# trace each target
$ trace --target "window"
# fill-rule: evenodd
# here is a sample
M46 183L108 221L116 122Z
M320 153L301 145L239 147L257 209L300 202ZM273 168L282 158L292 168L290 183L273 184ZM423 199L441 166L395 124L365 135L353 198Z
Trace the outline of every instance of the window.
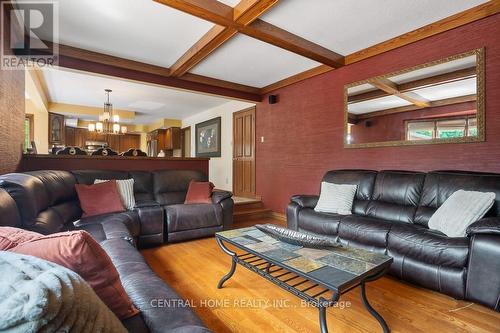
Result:
M24 140L23 149L25 153L27 152L30 147L31 149L31 142L34 141L34 122L33 115L29 114L25 114L24 129Z
M450 118L445 118L421 121L408 121L406 127L406 139L414 141L436 139L440 138L443 139L477 136L477 118L473 115L472 117Z

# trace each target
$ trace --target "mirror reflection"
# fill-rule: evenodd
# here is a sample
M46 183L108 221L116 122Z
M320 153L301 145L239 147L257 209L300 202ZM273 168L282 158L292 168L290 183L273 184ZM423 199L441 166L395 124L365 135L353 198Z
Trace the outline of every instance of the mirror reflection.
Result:
M361 147L408 144L478 141L483 134L477 124L482 123L482 115L478 111L478 75L482 75L478 61L482 54L480 49L461 55L419 66L388 75L373 78L346 86L346 146Z

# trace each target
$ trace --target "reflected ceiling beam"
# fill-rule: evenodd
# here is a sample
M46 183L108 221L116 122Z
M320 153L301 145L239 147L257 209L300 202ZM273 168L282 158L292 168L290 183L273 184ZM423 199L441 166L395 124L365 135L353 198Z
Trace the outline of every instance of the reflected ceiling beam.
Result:
M256 18L260 14L272 6L277 1L255 1L243 0L234 8L221 3L215 0L153 0L157 2L192 15L212 22L218 25L235 29L239 32L254 38L287 50L324 64L336 69L344 65L344 57L339 54L275 26ZM244 13L239 15L240 11Z
M171 75L177 77L182 76L224 43L236 34L238 30L231 26L225 26L216 24L173 64L171 68ZM279 1L277 0L243 0L232 9L232 19L237 23L243 25L250 24L262 14ZM231 12L227 10L228 14L222 16L227 17Z
M471 78L476 76L476 67L471 67L469 68L463 69L430 77L408 82L397 85L400 92L407 92L420 89L463 80ZM389 96L390 94L382 90L374 90L367 92L349 96L348 99L348 104L361 102L378 98Z
M417 94L413 92L406 92L404 93L400 91L398 85L386 78L376 78L369 81L370 84L383 91L391 95L393 95L409 102L417 106L422 107L429 107L430 105L429 101Z
M496 14L500 12L500 0L493 0L456 14L435 22L401 35L386 41L345 56L345 65L352 64L357 62L389 51L418 41L476 21ZM275 90L327 72L334 69L322 65L313 70L305 71L289 77L267 86L261 88L261 94L267 94Z
M371 118L378 116L388 115L393 114L417 110L426 108L415 105L406 106L389 109L377 111L356 115L353 117L357 120L361 120ZM456 97L429 102L429 107L436 107L469 102L473 102L477 100L476 94Z
M261 101L260 90L258 88L216 79L206 77L199 75L191 74L187 77L178 78L170 76L170 68L163 67L139 62L96 52L69 46L63 44L59 44L59 66L62 67L126 79L160 85L173 88L219 96L227 97L240 100L256 102ZM47 41L43 41L48 44L53 44Z

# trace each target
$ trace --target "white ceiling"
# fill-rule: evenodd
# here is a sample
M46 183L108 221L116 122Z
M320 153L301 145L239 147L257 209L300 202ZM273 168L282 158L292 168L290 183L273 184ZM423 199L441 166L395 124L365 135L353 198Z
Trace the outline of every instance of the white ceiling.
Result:
M348 105L348 112L352 114L358 115L371 112L388 109L405 106L411 105L411 103L398 97L391 95L379 98L365 101L357 103L353 103Z
M102 107L105 99L104 89L108 88L113 90L110 96L110 101L115 109L122 109L136 112L136 118L132 123L137 124L148 124L163 118L182 119L226 103L232 100L223 98L178 90L130 81L95 75L83 72L44 68L43 74L47 87L50 100L55 103L62 103L98 107ZM88 120L98 120L89 118L81 117Z
M187 50L212 27L211 23L149 0L60 0L59 5L60 43L165 67L169 67ZM349 54L405 33L488 1L485 0L342 0L282 0L260 18L266 21L341 54ZM191 71L195 73L257 87L262 87L319 65L314 61L249 37L239 34L210 55ZM240 0L220 0L220 2L233 6Z
M358 0L316 0L312 1L296 0L285 0L276 5L263 15L261 19L343 55L349 54L387 40L486 2L486 0Z
M165 67L169 67L186 51L214 25L211 23L150 0L60 0L59 5L59 33L60 43L89 50L156 65ZM48 36L42 34L43 39Z
M320 63L314 61L295 54L272 45L252 38L244 35L237 35L216 50L207 58L191 71L193 73L239 83L256 87L262 87L301 72L320 65Z

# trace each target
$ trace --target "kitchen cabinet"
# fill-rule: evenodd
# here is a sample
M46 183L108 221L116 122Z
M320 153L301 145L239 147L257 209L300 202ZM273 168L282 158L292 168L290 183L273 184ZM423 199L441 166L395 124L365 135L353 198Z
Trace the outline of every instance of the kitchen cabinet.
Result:
M179 127L171 127L165 130L165 149L168 150L181 149L181 128Z

